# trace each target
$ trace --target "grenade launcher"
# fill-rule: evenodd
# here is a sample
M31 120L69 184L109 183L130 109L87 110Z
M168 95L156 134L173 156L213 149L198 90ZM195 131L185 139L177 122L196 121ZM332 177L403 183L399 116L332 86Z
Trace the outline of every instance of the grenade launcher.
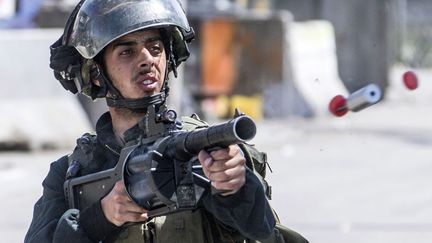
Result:
M156 113L154 106L150 106L147 113L139 123L141 133L139 139L131 144L127 144L121 151L118 163L114 168L66 180L64 184L64 191L70 208L84 209L108 194L118 180L123 180L127 193L136 204L148 210L148 217L164 215L177 211L194 209L205 191L211 188L210 182L204 175L200 164L196 157L199 151L226 147L232 144L242 143L253 138L256 133L256 127L254 121L249 117L237 112L235 118L222 124L189 131L182 130L182 124L178 122L176 113L171 110L166 110Z

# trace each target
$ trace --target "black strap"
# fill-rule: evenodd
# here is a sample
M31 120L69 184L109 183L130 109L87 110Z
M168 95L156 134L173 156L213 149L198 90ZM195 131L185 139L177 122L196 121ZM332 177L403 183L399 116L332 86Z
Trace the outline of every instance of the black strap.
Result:
M148 106L153 105L160 105L164 103L165 101L165 94L166 93L163 92L156 94L149 97L146 97L138 99L115 99L108 97L106 99L107 105L110 107L123 108L127 108L133 110L139 110L141 109L146 110Z

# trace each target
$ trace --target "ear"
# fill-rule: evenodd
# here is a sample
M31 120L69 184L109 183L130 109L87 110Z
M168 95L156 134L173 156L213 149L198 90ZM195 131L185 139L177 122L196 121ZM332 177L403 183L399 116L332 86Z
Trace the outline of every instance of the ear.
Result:
M99 80L97 79L92 79L92 83L97 86L100 87L101 85Z
M92 63L90 72L90 76L91 82L95 85L99 87L101 87L103 81L100 80L101 76L101 66L96 63Z
M100 70L101 70L99 65L95 64L94 64L90 72L90 79L93 85L92 90L92 97L99 98L103 98L107 96L108 92L108 86L103 74Z

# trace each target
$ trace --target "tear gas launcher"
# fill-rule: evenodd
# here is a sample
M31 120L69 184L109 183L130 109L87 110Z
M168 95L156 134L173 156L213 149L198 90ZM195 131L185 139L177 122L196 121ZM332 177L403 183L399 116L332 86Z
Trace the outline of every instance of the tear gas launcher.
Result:
M155 107L151 106L143 119L139 122L140 134L139 139L131 144L127 144L121 151L118 163L114 168L66 180L64 184L65 194L70 207L81 209L88 207L108 194L118 180L123 180L127 192L131 199L140 206L148 210L148 217L163 215L182 210L188 210L196 208L198 202L206 190L210 188L210 182L204 175L200 164L196 157L199 151L226 147L232 144L242 143L253 138L256 133L256 127L254 121L249 117L237 112L235 118L219 125L205 127L190 131L184 130L174 111L165 109L160 112L155 112Z

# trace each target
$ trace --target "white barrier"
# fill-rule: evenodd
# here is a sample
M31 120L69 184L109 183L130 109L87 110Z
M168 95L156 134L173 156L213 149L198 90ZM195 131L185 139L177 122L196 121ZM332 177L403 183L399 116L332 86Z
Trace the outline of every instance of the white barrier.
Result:
M49 47L61 34L62 30L56 29L33 30L0 30L0 113L2 117L0 121L0 144L24 144L33 149L48 147L64 148L74 146L76 138L85 132L90 131L90 125L85 113L75 96L65 91L53 76L52 71L49 67Z
M310 104L315 115L319 116L331 114L328 111L328 105L330 101L334 96L339 95L347 96L348 92L339 77L337 63L335 40L335 36L333 28L330 22L324 21L308 21L310 22L292 23L290 31L291 56L293 72L293 78L295 85L306 101Z

